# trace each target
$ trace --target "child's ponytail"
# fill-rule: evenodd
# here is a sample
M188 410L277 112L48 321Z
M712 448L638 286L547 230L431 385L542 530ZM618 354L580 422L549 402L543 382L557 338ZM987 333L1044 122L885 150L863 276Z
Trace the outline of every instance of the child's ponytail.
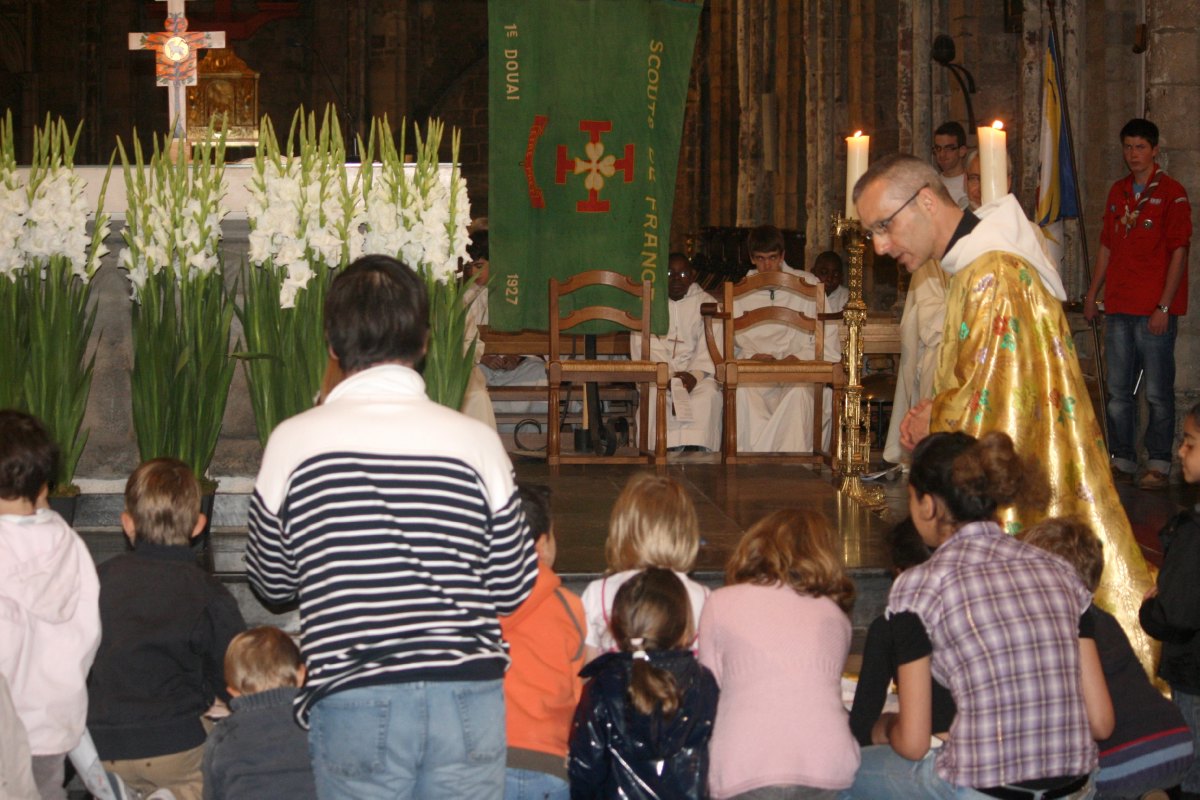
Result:
M664 717L671 717L678 709L682 698L672 674L653 665L651 652L682 647L692 634L690 602L683 583L669 570L649 567L621 586L614 599L611 625L614 637L622 651L632 654L631 680L628 689L628 699L639 712L648 715L660 710Z
M642 637L635 637L630 643L634 648L630 685L627 694L629 700L640 713L650 715L658 708L666 719L672 717L680 704L678 688L672 674L664 670L654 667L647 652Z

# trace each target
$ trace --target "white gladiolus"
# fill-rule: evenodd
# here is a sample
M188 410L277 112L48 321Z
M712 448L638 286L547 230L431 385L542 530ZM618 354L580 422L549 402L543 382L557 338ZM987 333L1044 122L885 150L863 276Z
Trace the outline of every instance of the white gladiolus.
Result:
M70 167L58 166L34 177L36 185L29 185L30 175L7 171L0 177L0 275L14 280L18 272L35 269L42 275L51 259L63 258L71 265L71 272L86 282L91 278L107 249L101 241L108 231L107 217L103 220L100 232L93 247L93 238L87 231L87 222L91 214L85 194L86 184Z
M249 186L251 197L246 209L251 228L249 259L256 267L279 268L286 273L278 299L283 308L293 307L298 293L316 273L314 266L322 264L331 269L343 266L362 252L363 203L356 184L343 190L341 176L344 167L341 161L314 161L306 167L299 158L289 162L282 157L262 159L257 177Z
M469 221L469 207L464 180L458 176L454 190L454 220L451 219L451 192L450 181L435 164L426 166L439 170L423 194L417 181L407 173L414 171L413 165L385 164L366 199L364 251L368 253L382 253L396 257L415 268L427 268L440 283L455 279L460 258L466 260L467 229ZM402 176L395 173L397 169L406 171ZM451 232L455 243L451 249Z
M220 267L221 222L229 211L223 202L226 190L223 178L215 187L210 179L197 174L197 165L181 173L169 165L152 163L144 167L145 189L136 191L127 183L129 198L126 229L122 232L126 243L119 255L120 264L127 270L135 302L148 277L169 269L180 280L192 272L205 276ZM177 193L173 182L184 181L184 191Z

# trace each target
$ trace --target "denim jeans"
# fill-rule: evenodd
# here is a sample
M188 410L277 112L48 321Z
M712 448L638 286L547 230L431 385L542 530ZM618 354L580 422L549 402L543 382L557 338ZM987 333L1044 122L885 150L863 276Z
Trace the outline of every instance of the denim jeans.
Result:
M547 773L524 769L506 768L504 800L569 800L570 794L569 785L565 780Z
M842 800L890 800L894 798L935 798L939 800L988 800L989 796L968 787L958 786L944 780L936 774L935 763L936 751L930 751L921 761L911 761L898 755L889 745L864 747L861 752L861 764L852 787L841 794ZM1093 782L1089 780L1085 787L1068 796L1066 800L1088 800L1094 796Z
M1137 472L1137 449L1138 409L1134 391L1139 371L1142 371L1148 409L1147 427L1144 439L1148 468L1167 473L1171 467L1175 429L1175 364L1174 351L1177 332L1177 317L1170 315L1167 332L1159 336L1149 332L1149 317L1123 314L1108 314L1105 321L1106 376L1109 398L1106 410L1110 447L1113 465L1125 472Z
M1192 734L1197 756L1183 777L1179 787L1185 792L1194 793L1200 793L1200 695L1191 694L1179 691L1172 686L1172 700L1180 710L1188 727Z
M318 796L322 800L380 800L396 798L473 798L500 800L504 795L506 743L502 680L457 682L415 682L363 687L335 693L317 702L311 711L309 747Z

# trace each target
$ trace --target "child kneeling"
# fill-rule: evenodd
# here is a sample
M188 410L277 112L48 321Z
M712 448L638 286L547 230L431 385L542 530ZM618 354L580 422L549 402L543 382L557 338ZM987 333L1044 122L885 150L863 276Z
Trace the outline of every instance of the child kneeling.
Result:
M89 681L88 725L105 768L118 774L135 790L147 793L166 787L180 800L199 800L202 790L201 764L206 733L201 717L219 696L227 700L222 660L232 637L245 628L236 600L217 579L205 573L196 563L188 542L203 529L199 484L188 466L176 459L158 458L140 465L127 481L122 526L134 550L105 562L99 566L102 639Z
M716 713L718 690L714 675L699 663L687 648L693 637L688 592L677 576L667 569L649 568L621 584L612 605L612 634L621 651L602 655L583 668L582 676L589 679L575 714L569 746L569 774L572 798L663 797L696 800L707 796L708 748Z
M230 696L231 715L218 723L208 737L203 760L204 797L230 800L284 797L300 800L317 797L307 746L307 736L294 719L292 705L306 674L299 648L287 634L275 627L265 626L251 629L237 635L230 644L224 659L224 669Z

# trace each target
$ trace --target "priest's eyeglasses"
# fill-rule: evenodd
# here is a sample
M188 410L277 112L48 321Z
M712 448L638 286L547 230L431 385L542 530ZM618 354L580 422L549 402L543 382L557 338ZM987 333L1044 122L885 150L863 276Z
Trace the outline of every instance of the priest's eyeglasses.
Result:
M890 215L868 227L864 235L865 240L869 242L876 236L886 235L890 226L897 216L918 197L921 191L928 187L928 184L924 184L914 193L900 206Z

